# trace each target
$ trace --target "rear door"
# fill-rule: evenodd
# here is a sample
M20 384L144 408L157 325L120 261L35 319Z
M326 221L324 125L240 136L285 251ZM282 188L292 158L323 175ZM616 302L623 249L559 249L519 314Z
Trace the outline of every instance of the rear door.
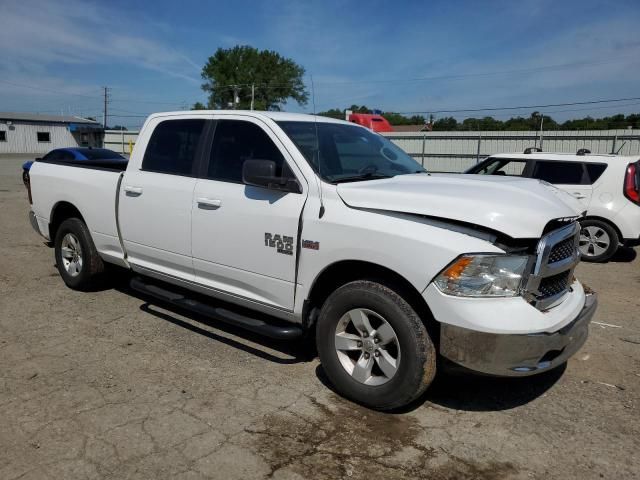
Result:
M193 263L197 282L211 288L248 301L255 305L293 311L299 221L307 193L306 184L289 154L269 126L257 119L240 116L223 116L215 122L215 129L206 167L196 185L193 197ZM277 164L277 175L297 178L302 187L302 193L290 193L242 184L242 163L248 159L272 160Z
M194 276L191 255L191 224L193 192L196 184L196 175L205 135L206 120L199 118L186 118L164 119L160 116L150 137L140 165L127 170L123 179L119 195L119 220L123 240L128 256L128 261L133 265L182 279L193 280Z
M537 160L533 169L532 178L543 180L569 193L587 208L591 201L593 190L585 164L582 162L576 162Z

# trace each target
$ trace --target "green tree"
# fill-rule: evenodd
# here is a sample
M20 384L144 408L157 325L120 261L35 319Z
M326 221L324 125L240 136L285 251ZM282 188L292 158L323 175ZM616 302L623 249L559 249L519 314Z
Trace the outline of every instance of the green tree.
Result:
M333 108L323 112L319 112L318 115L337 119L341 119L344 120L345 118L345 114L343 110L337 108Z
M383 112L382 115L384 118L388 120L391 125L425 125L425 118L420 115L414 115L410 117L397 113L393 112Z
M220 48L209 58L202 71L202 77L205 81L201 88L209 94L208 104L209 108L227 108L234 103L234 92L239 97L237 108L246 109L250 108L253 84L254 88L254 110L280 110L282 104L291 98L301 105L305 105L309 97L302 79L305 69L290 59L283 57L274 51L256 49L250 46L236 46L229 49Z
M196 102L192 107L191 110L206 110L207 108L204 104L200 102Z
M360 106L353 104L347 109L350 110L354 113L360 113L369 114L372 112L368 107L364 106Z
M454 131L459 129L459 125L457 121L454 117L444 117L433 122L433 131Z

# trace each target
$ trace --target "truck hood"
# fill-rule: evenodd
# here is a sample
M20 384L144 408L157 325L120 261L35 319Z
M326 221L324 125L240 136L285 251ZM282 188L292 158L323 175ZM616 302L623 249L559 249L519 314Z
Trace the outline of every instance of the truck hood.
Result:
M337 193L348 206L356 208L407 213L452 220L482 226L515 238L539 238L548 222L553 219L579 216L580 208L555 187L544 182L516 177L452 174L429 175L423 174L411 174L385 179L337 184Z

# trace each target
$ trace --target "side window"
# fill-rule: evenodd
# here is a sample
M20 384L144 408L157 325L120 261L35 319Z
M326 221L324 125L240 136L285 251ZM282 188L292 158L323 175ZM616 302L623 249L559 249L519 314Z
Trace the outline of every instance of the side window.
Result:
M192 175L197 149L206 120L194 119L186 120L166 120L159 123L152 134L145 152L142 164L142 170L178 175Z
M36 132L37 134L37 141L40 142L50 142L50 132Z
M543 180L549 183L554 184L579 185L588 183L585 177L583 164L579 162L542 161L536 161L532 177L538 179Z
M526 166L526 161L522 160L508 159L494 159L490 162L487 162L484 166L475 172L479 174L511 176L522 176Z
M242 170L244 161L250 159L270 160L276 162L276 175L281 176L285 164L283 156L277 147L262 128L250 122L231 120L222 120L217 122L207 175L208 179L238 183L242 183Z
M65 151L61 151L60 154L59 160L66 161L72 161L76 158L74 156L71 152Z
M596 182L604 172L607 168L607 164L585 163L586 166L590 182L588 183L592 184Z
M6 131L0 131L0 141L2 142L6 142L7 140Z

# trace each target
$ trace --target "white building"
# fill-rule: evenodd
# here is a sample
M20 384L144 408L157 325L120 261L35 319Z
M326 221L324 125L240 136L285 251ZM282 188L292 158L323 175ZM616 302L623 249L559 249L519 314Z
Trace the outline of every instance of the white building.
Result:
M55 148L81 146L101 147L103 143L104 129L98 122L79 117L35 114L31 113L22 113L0 112L0 154L44 154Z

